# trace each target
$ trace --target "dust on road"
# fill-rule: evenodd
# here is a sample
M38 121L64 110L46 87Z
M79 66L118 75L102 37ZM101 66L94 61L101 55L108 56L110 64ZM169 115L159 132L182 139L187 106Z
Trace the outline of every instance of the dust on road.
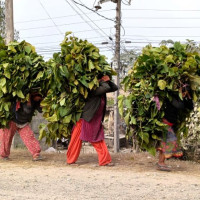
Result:
M167 161L168 164L172 166L173 172L161 172L156 170L156 158L146 153L132 154L134 153L121 153L112 155L113 160L115 167L97 167L97 155L93 153L81 154L78 162L78 166L70 166L65 164L66 158L66 153L42 153L46 158L44 161L32 162L30 155L26 150L14 150L11 154L11 161L0 161L0 200L77 200L87 199L104 200L116 199L123 200L155 200L166 199L173 200L177 199L186 200L200 200L200 164L188 161L174 160Z

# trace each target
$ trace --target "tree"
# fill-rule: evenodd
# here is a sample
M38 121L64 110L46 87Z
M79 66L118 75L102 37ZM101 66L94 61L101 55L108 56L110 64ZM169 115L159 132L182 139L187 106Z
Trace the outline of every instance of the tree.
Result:
M125 50L121 53L120 58L121 63L120 70L120 78L125 78L123 77L127 74L128 70L132 68L135 61L139 55L140 53L141 52L135 49L131 50Z
M3 38L5 38L5 33L6 35L5 30L5 4L4 2L0 0L0 36ZM14 39L17 40L19 39L19 33L16 29L14 32Z

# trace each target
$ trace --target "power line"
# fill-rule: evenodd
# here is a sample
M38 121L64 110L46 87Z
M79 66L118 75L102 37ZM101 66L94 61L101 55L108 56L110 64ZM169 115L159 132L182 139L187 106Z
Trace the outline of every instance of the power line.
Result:
M89 40L87 41L91 42L91 39L104 38L106 37L102 36L104 37L101 36L97 36L99 37L93 37L87 38L86 36L85 40ZM55 43L60 43L63 41L57 41L53 42L49 42L48 44ZM43 42L39 43L35 43L35 45L42 44L47 44L47 42Z
M95 23L94 22L94 21L89 18L79 7L75 4L78 9L89 19L91 23L92 23L104 34L109 38L111 38ZM74 2L73 0L71 1ZM82 2L81 1L81 3L82 3Z
M177 29L175 28L179 29L182 28L180 29L185 28L192 28L192 29L196 28L200 28L200 27L176 27L178 26L174 27L140 27L128 26L124 28L143 28L141 29L145 28L143 29L148 28L153 28L151 29L158 28L156 29L163 28L173 28ZM56 26L48 26L44 27L35 27L29 28L19 29L19 31L24 31L37 29L41 29L54 27ZM65 24L57 25L58 26L62 26L76 24L80 24L85 22L78 22L76 23ZM96 25L98 28L99 29L94 29L92 26L93 30L97 30L100 29L102 31L101 29L109 29L107 28L100 28L100 27ZM108 37L109 37L104 31L103 33ZM99 20L93 20L96 21L101 21ZM85 21L88 22L90 21ZM122 28L124 29L123 26ZM85 30L88 31L90 30Z
M141 35L125 35L127 36L140 37L155 37L155 38L159 37L163 38L161 37L169 37L167 38L174 37L187 38L195 37L199 37L200 39L200 36L184 36L182 35L183 36L177 35L178 36L171 35L173 36L169 35L162 35L164 36L160 35L155 35L157 36L153 35L155 36L147 35L149 36L145 35L147 36Z
M164 12L162 11L171 12L199 12L200 10L195 9L197 10L193 9L195 10L186 10L182 9L184 10L178 9L180 10L174 9L176 10L170 9L121 9L124 10L128 10L133 11L131 10L139 11L143 10L141 11L159 11Z
M51 20L58 31L59 31L60 35L64 35L63 34L57 26L56 24L53 20L44 6L40 0L39 1L39 2L42 7L48 16Z
M143 36L145 35L125 35L127 36L142 37L200 37L200 35L198 36L185 36L181 35L183 36L178 36L178 35L176 36L172 35L174 36L167 35L169 36L163 36L165 35L161 36L163 35L159 36L154 36L156 35L153 36L149 35ZM49 35L45 35L31 36L25 37L28 38L32 38L45 37L59 35L61 34L51 34ZM74 33L89 32L96 30L97 30L99 29L96 29L92 30L85 30L73 32ZM109 28L101 28L104 29L111 29ZM100 37L95 37L98 38Z
M200 17L145 17L137 16L139 17L135 16L137 17L121 17L124 19L162 19L160 20L165 19L187 19L185 20L189 19L187 20L194 19L200 19ZM39 21L52 20L49 18L40 18L42 19L29 20L25 21L21 21L15 22L15 24L26 23L35 22ZM50 17L53 19L66 18L74 16L77 16L77 14L72 14L74 15L70 15L55 17ZM104 12L108 12L112 10L115 10L113 9L108 9L110 10L101 11ZM92 13L90 12L85 14L87 14L87 15ZM103 20L107 20L105 19L101 19L98 21ZM97 21L96 19L95 21Z
M198 28L196 29L200 28L200 27L138 27L130 26L125 27L128 28L139 28L144 29L142 28L147 29L145 28L149 29L153 28L152 29L156 28L154 29L159 29L162 28L160 29L164 28L171 29L176 28L174 29L178 28L176 29L189 28L193 28L191 29Z
M51 20L48 18L40 18L42 19L28 20L15 22L15 24L24 23L34 22L46 20ZM54 17L52 17L52 19L67 18L79 15L77 14L71 14L73 15L69 15ZM101 12L107 12L114 11L114 9L107 9L109 10L98 11ZM87 12L89 13L85 13L88 14L93 14L93 12Z
M29 36L25 38L34 38L43 37L51 36L55 35L53 36L57 35L61 35L59 34L52 34L48 35L43 35L33 36ZM75 33L88 32L94 31L99 29L95 29L91 30L92 29L88 30L85 30L72 32ZM110 29L110 27L108 28L101 28L104 29ZM19 29L19 31L20 31L20 30ZM105 36L104 35L104 37L105 37Z
M173 19L172 20L176 19L183 20L187 20L200 19L200 17L142 17L138 16L140 17L134 16L136 17L125 17L122 19L142 19L157 20L161 20L165 19L169 20Z
M113 20L104 16L89 8L83 4L79 3L74 0L72 0L73 2L79 5L84 7L89 10L90 10L100 16L108 20L115 22L115 20Z
M98 34L103 35L99 32L99 28L103 33L104 33L102 29L101 29L93 22L98 28L98 29L94 29L92 25L90 23L86 23L92 28L93 29L89 31L91 31L95 30ZM75 9L74 8L67 0L65 0L76 13L79 14L79 16L86 22L86 20L81 16L83 15L80 15L80 13ZM85 13L78 7L77 7L76 3L75 5L85 16L90 19L87 15L85 15ZM109 35L108 37L106 33L105 35L109 38Z
M42 27L39 27L25 28L19 30L21 31L29 30L36 29L50 28L55 26L40 26ZM58 27L63 26L69 25L80 24L89 22L91 21L87 21L85 22L76 22L72 23L62 24L57 25ZM95 21L102 21L106 19L100 19L98 20L92 20Z

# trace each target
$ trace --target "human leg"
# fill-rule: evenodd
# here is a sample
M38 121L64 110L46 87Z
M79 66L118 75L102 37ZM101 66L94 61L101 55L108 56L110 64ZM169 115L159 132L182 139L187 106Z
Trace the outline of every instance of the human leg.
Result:
M68 164L72 164L76 162L79 156L82 145L82 141L80 139L81 130L82 126L82 120L79 120L76 124L72 131L71 138L68 148L67 155L67 162Z
M161 165L166 165L165 162L165 155L164 154L160 149L159 154L159 159L158 164Z
M106 144L104 140L103 140L99 142L95 142L91 143L97 152L98 156L99 164L101 166L109 165L107 164L111 163L111 159L112 160Z
M16 131L16 126L14 122L10 122L8 130L7 128L3 129L0 129L1 138L0 151L0 156L3 158L8 158L10 154L10 150L12 142L13 137Z
M34 134L29 125L26 125L25 127L18 129L18 131L22 140L31 154L32 154L34 160L36 158L40 155L41 150L39 142L35 137Z

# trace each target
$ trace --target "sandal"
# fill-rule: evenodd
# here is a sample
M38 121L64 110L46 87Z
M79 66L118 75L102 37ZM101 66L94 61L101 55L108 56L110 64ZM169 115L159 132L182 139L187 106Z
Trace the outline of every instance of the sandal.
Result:
M169 166L165 165L160 165L158 162L157 164L157 170L170 172L171 170Z
M66 165L77 166L79 166L79 164L78 164L74 162L75 163L66 163Z
M38 155L38 156L32 159L32 161L40 161L44 159L41 155Z
M0 156L0 160L5 161L7 161L11 159L8 157L4 157Z
M115 164L111 162L112 163L109 163L105 165L102 166L111 167L115 165Z

